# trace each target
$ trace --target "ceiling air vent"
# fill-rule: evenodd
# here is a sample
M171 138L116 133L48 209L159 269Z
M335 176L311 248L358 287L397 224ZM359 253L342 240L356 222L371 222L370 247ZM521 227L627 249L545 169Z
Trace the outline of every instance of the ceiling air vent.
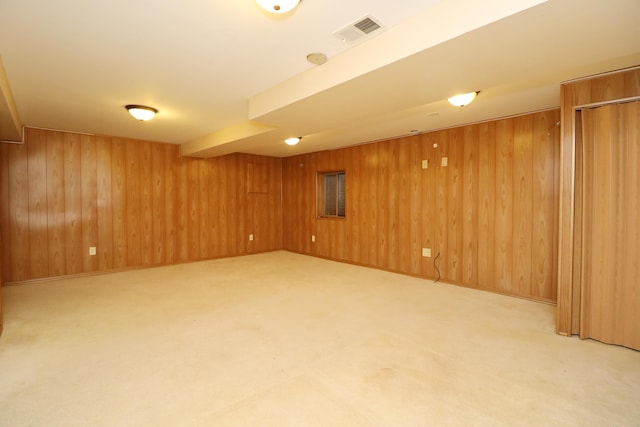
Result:
M380 21L372 16L369 15L351 24L344 27L332 34L345 43L351 43L368 35L382 28Z

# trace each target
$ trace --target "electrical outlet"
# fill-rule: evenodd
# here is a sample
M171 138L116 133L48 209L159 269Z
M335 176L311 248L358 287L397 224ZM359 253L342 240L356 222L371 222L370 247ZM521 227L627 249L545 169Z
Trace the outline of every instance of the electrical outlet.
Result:
M428 167L428 160L422 160L422 169L427 169Z
M316 241L316 236L314 235L311 236L311 241L314 242Z
M91 256L95 256L96 254L96 247L89 247L89 255Z
M431 249L429 248L422 248L422 256L425 257L431 257Z
M249 234L249 241L253 241L254 239L254 238L253 234Z
M441 162L442 167L447 167L448 165L448 157L442 157Z

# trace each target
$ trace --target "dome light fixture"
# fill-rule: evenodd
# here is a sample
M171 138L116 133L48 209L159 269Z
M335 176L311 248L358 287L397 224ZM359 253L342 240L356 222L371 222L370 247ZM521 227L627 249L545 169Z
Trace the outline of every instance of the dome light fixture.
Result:
M459 107L463 107L471 103L476 97L480 91L476 91L472 92L458 95L448 98L448 101L453 105Z
M300 2L300 0L256 0L257 4L262 8L268 12L272 13L281 14L286 13L290 11L296 7Z
M136 119L140 121L147 121L153 119L158 110L154 108L146 106L140 105L134 105L130 104L125 106L128 112Z
M292 137L284 140L285 143L291 146L293 146L299 143L302 138L300 137Z

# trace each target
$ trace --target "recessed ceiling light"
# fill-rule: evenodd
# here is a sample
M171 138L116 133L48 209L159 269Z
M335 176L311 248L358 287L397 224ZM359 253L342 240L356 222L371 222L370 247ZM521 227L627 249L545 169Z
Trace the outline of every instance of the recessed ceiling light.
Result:
M158 110L154 108L146 106L140 105L126 105L125 107L132 116L136 119L142 121L147 121L153 119Z
M467 105L473 101L476 97L478 95L479 91L474 91L476 92L472 92L458 95L448 98L448 100L451 104L455 106L462 107Z
M284 140L285 143L291 146L293 146L299 143L302 138L300 137L292 137Z
M257 4L261 7L268 12L273 13L280 14L288 12L295 8L299 4L300 0L256 0Z

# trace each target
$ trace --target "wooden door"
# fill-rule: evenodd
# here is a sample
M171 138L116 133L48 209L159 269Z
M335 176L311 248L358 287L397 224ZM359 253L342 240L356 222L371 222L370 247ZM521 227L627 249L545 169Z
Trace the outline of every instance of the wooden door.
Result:
M580 331L580 338L591 338L608 343L621 345L640 350L640 139L640 102L620 103L582 110L583 167L582 172L583 187L582 224L582 273Z

